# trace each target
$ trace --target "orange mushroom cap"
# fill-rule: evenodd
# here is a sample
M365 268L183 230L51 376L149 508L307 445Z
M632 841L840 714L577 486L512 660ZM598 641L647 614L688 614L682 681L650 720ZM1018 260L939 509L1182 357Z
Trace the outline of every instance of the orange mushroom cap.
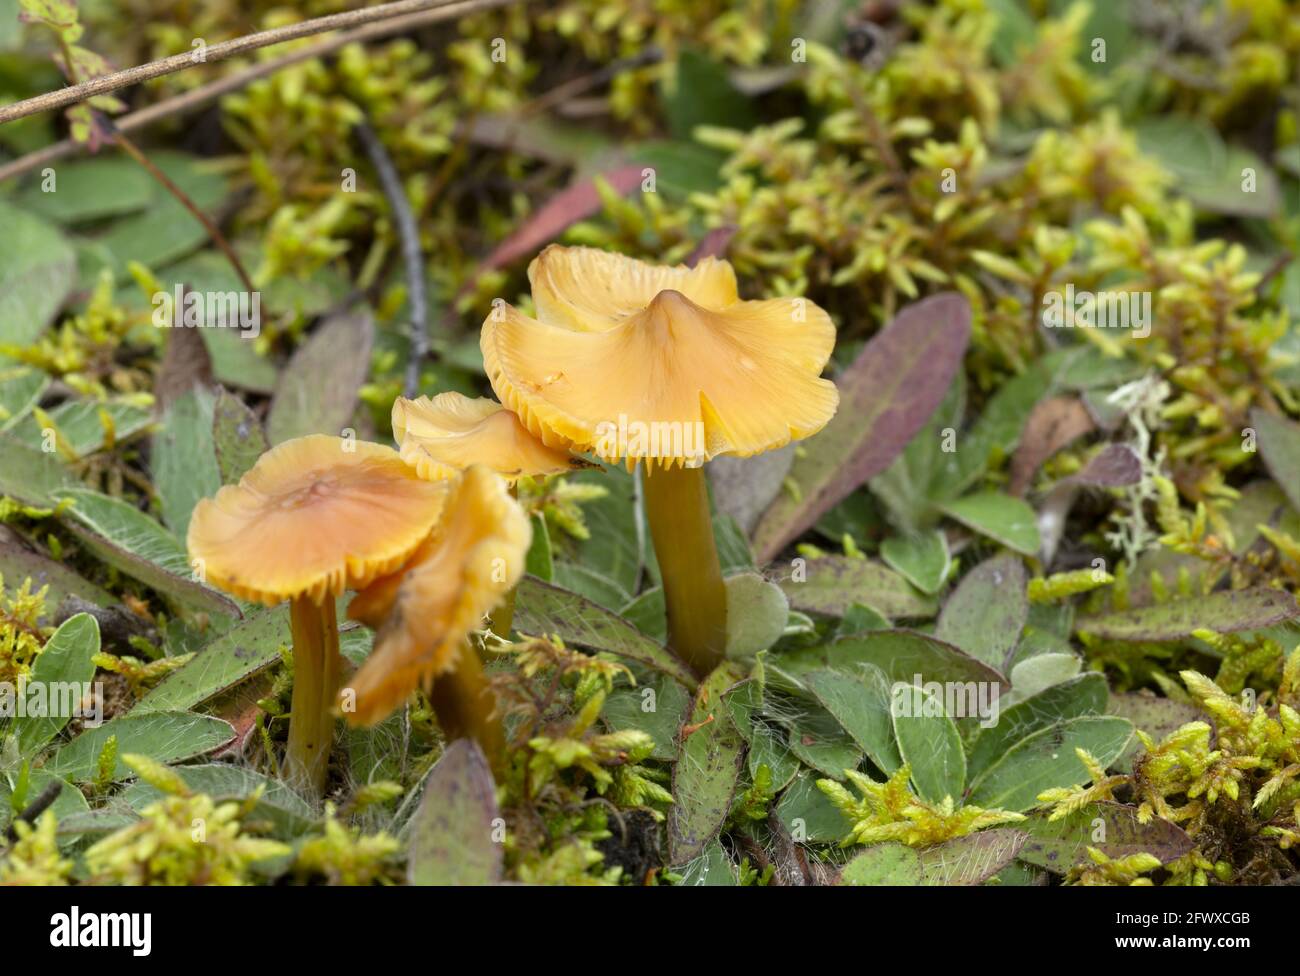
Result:
M544 323L580 331L605 331L645 308L661 291L674 290L706 308L723 308L739 301L735 271L728 262L708 256L694 267L653 265L621 254L593 248L549 245L529 265L528 274L538 319Z
M436 480L456 477L472 464L482 464L512 483L519 478L556 474L588 466L586 462L564 451L548 447L521 425L517 417L499 403L487 398L472 399L456 392L446 392L431 398L423 396L417 399L397 398L392 408L392 425L402 458L424 478Z
M488 376L501 402L517 414L522 424L549 446L591 451L605 460L644 461L668 465L700 462L722 454L750 457L818 432L839 406L836 386L820 376L836 340L830 316L812 302L795 298L725 302L711 307L674 288L657 292L640 309L628 312L647 291L645 265L622 258L601 263L584 254L570 263L587 268L586 277L559 275L554 246L543 253L552 294L543 304L550 322L532 319L508 305L496 307L484 323L480 343ZM579 331L571 323L594 321L596 301L607 301L607 328ZM559 285L586 289L574 295ZM695 282L697 297L709 291Z
M402 704L414 690L429 679L452 668L470 632L481 627L483 618L521 578L531 538L531 526L523 510L508 492L505 482L482 465L473 465L454 483L447 505L440 523L399 572L381 579L355 597L347 615L377 630L374 651L350 682L357 707L346 715L353 724L369 725L380 721Z
M194 510L188 532L188 548L209 583L243 599L273 605L292 598L307 597L319 603L348 589L360 588L401 566L429 533L445 504L447 486L422 479L387 446L324 435L311 435L286 441L261 456L237 484L222 487L213 498L201 500Z

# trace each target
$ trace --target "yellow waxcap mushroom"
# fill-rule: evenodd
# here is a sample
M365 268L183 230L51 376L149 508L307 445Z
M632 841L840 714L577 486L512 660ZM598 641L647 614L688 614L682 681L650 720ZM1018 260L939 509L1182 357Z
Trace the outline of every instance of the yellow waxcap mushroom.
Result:
M472 464L482 464L512 483L519 478L556 474L588 466L585 462L563 450L547 447L521 424L516 416L497 402L487 398L472 399L456 392L446 392L431 398L423 396L413 400L399 397L392 408L392 425L402 458L424 478L434 480L456 477Z
M619 254L593 248L549 245L531 262L528 270L532 296L540 322L580 331L605 331L645 308L661 291L674 290L706 308L720 309L739 301L735 271L729 263L709 256L692 268L683 265L671 266L654 265Z
M345 713L352 724L373 725L399 707L414 690L429 679L454 669L460 655L474 653L465 647L466 635L482 626L483 618L521 578L532 534L527 516L509 493L505 482L482 465L473 465L455 482L443 482L453 486L441 521L398 574L378 580L354 599L348 614L377 630L374 651L349 684L355 695L355 709Z
M495 309L480 334L485 367L497 396L545 444L591 451L606 460L644 461L666 465L707 460L722 454L750 457L818 432L835 413L839 395L833 383L820 377L835 342L835 329L826 312L806 300L789 298L737 302L718 309L708 309L676 289L655 294L646 307L603 332L581 332L537 321L506 305Z
M269 605L304 597L318 604L349 589L360 588L401 566L427 536L443 508L448 487L423 479L388 446L324 435L311 435L284 442L263 455L236 485L227 485L195 507L188 533L188 549L209 583L239 597Z

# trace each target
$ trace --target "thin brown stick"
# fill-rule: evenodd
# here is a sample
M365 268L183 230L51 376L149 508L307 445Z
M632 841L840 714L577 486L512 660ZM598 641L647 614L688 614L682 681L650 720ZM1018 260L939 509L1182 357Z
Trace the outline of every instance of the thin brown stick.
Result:
M452 6L455 0L398 0L388 4L330 15L257 33L207 46L202 61L195 60L195 52L184 53L102 76L0 108L0 125L37 113L63 108L91 98L193 67L197 64L217 62L267 47L330 31L352 28L420 12Z
M352 43L364 43L460 17L530 0L459 0L446 6L400 17L344 32L321 42L292 51L278 58L256 64L194 89L115 119L118 132L134 133L167 118L187 114L223 96L301 62L329 55ZM0 167L0 182L76 154L84 147L69 138L27 154Z
M257 290L240 259L215 222L196 205L194 201L148 158L145 153L123 134L116 132L114 142L153 177L203 225L210 238L219 248L233 267L247 292L251 294Z

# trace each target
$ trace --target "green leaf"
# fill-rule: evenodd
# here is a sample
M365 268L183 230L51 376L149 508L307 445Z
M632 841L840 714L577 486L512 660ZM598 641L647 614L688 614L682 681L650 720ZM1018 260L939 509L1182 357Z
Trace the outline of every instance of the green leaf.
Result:
M796 776L791 784L782 794L775 809L776 816L796 843L830 843L840 841L848 832L848 825L843 815L816 785L818 774L804 770Z
M1015 828L997 828L949 840L922 850L916 850L896 842L887 842L870 846L841 869L841 884L850 885L937 886L979 886L1013 861L1026 842L1026 835Z
M1076 629L1105 639L1128 641L1163 641L1183 639L1202 628L1224 633L1262 629L1300 616L1296 598L1286 591L1258 586L1240 590L1218 591L1202 596L1177 598L1152 606L1100 614L1076 619Z
M115 222L96 242L105 256L103 265L114 272L118 280L124 280L129 262L135 261L150 267L162 267L203 246L210 239L206 228L185 206L163 187L153 184L153 200L142 212ZM151 150L149 159L181 188L202 211L212 212L226 196L226 180L211 165L181 153ZM99 269L93 266L83 269L82 279L84 284L92 282Z
M896 742L891 714L891 694L889 681L881 670L871 665L862 665L852 670L823 669L808 674L804 679L808 688L818 701L848 733L878 769L890 776L901 767L902 761Z
M688 49L681 53L675 63L676 71L665 77L663 103L669 129L675 138L687 142L692 140L695 127L701 125L715 125L747 130L758 122L753 103L733 87L725 66L694 50Z
M142 753L162 763L178 762L211 752L232 739L235 731L229 723L213 717L178 711L161 711L142 714L131 714L110 720L95 728L89 728L56 751L43 768L75 782L86 782L94 779L100 754L109 738L116 737L118 755L113 777L119 781L133 775L121 757L131 753Z
M668 761L677 756L677 738L692 702L692 697L682 684L663 674L654 674L634 688L618 688L608 696L602 708L601 716L611 729L617 731L635 729L645 732L653 738L655 745L651 758Z
M738 884L734 867L720 842L714 839L707 844L700 855L679 868L678 872L681 876L680 886L734 886Z
M624 606L631 600L630 594L615 581L584 565L564 559L554 561L552 569L554 585L579 594L596 604L611 611Z
M1048 688L1067 681L1078 675L1082 667L1082 660L1073 652L1039 654L1021 661L1015 665L1010 676L1015 700L1034 695Z
M101 607L107 607L116 602L115 597L62 564L15 543L0 541L0 573L8 584L19 587L24 579L30 577L36 590L48 585L49 589L46 597L47 621L67 597L74 596Z
M64 522L84 544L112 566L186 605L235 616L241 616L238 606L223 594L198 582L194 577L184 545L164 527L126 502L83 488L62 490L61 497L73 500L73 508L65 514Z
M702 682L696 695L688 725L683 727L673 771L672 792L674 799L668 817L669 863L682 866L701 854L710 840L715 839L729 812L740 770L745 744L723 703L723 693L746 676L745 670L734 662L724 662Z
M1172 115L1165 115L1138 122L1136 131L1142 151L1153 156L1174 174L1181 190L1200 209L1234 216L1267 218L1278 212L1281 196L1276 173L1254 153L1241 147L1226 145L1216 130L1205 121ZM1243 171L1246 167L1256 170L1255 190L1244 190Z
M974 531L1027 556L1036 556L1041 544L1034 512L1023 500L996 492L985 492L966 496L942 506L943 512Z
M217 696L263 669L279 661L279 647L292 644L287 609L282 607L256 612L219 637L207 643L195 657L169 675L138 702L132 713L190 708Z
M554 563L549 531L544 515L535 512L531 518L532 526L532 540L526 558L526 572L546 582L552 582L554 573Z
M7 495L33 507L52 508L57 504L56 493L78 482L54 453L47 453L19 441L11 434L0 434L0 496Z
M1088 774L1075 752L1078 747L1086 750L1105 768L1121 755L1132 734L1132 724L1124 719L1106 716L1089 716L1070 719L1029 735L1014 746L972 783L968 802L982 807L1020 812L1036 806L1038 795L1046 790L1088 783Z
M965 575L944 606L936 625L935 636L959 647L977 659L1000 671L1019 640L1029 614L1029 606L1026 592L1027 576L1021 559L1009 553L981 563Z
M48 412L48 416L63 438L80 459L103 449L107 440L106 416L112 429L115 442L122 443L149 427L153 420L151 411L133 402L120 399L112 399L107 401L75 400L62 403ZM13 435L35 448L43 448L45 441L43 428L34 415L29 415L13 428Z
M886 563L914 586L929 595L936 594L949 574L951 560L945 535L938 530L900 536L892 536L881 543L880 555Z
M767 510L754 532L754 548L760 563L767 563L785 546L859 486L886 469L942 403L954 376L958 373L970 332L970 308L965 298L951 291L927 298L904 308L890 325L873 337L848 369L837 378L841 399L839 410L824 429L803 444L789 475L800 488L798 497L783 493Z
M636 592L645 562L645 549L649 548L648 533L638 530L640 515L636 502L637 489L634 477L622 469L612 467L602 471L582 471L565 477L568 484L600 486L608 491L604 497L580 503L589 533L589 539L579 540L558 536L551 539L555 552L571 554L574 561L599 573L605 578L614 582L629 595Z
M1114 860L1138 853L1150 853L1165 865L1193 851L1194 843L1179 826L1156 817L1146 824L1139 822L1137 808L1105 801L1087 806L1057 821L1050 821L1047 813L1036 813L1017 825L1030 838L1018 854L1019 859L1059 874L1065 874L1074 865L1087 862L1086 847L1095 847Z
M725 579L727 610L727 655L738 657L752 655L773 645L781 638L789 616L789 602L780 588L754 573L744 573Z
M30 771L24 796L18 804L20 810L14 811L14 791L18 784L18 775L0 773L0 831L10 827L15 812L22 812L32 802L52 783L60 783L60 793L49 808L61 821L66 817L89 811L89 805L83 793L72 784L46 770L37 768Z
M916 589L901 576L883 565L870 560L835 556L804 561L802 567L797 563L791 576L781 580L779 584L789 598L791 606L802 611L841 616L855 603L871 607L887 618L920 618L932 616L937 608L935 600Z
M954 722L945 714L943 701L921 687L908 684L894 687L891 701L891 716L900 754L903 760L911 766L911 781L920 796L933 803L942 803L947 797L958 802L965 784L966 768L960 735Z
M953 646L927 635L907 630L882 630L841 638L816 647L785 653L773 658L771 663L796 676L821 668L846 669L869 663L880 669L892 684L898 682L911 683L936 681L940 683L987 682L1000 687L1006 682L998 672Z
M0 432L8 430L27 416L33 406L37 404L50 382L50 378L42 371L25 367L0 369Z
M150 174L131 159L104 157L85 160L73 160L61 163L56 171L52 190L46 192L44 179L32 182L17 198L26 208L48 219L67 224L74 224L120 216L144 209L153 199L155 185ZM113 192L105 192L105 187L111 187Z
M567 642L597 650L607 651L640 663L668 675L689 688L694 688L697 682L690 670L663 646L645 637L624 619L577 594L526 576L517 588L515 628L521 632L537 635L557 635Z
M46 715L14 717L11 729L17 740L20 756L32 757L63 729L88 693L96 671L92 658L100 650L100 633L97 621L89 614L79 613L66 620L50 638L33 666L26 692L27 704L31 707L33 693L39 691L43 697Z
M73 250L59 232L43 220L0 199L0 226L5 230L0 236L0 345L29 346L37 339L63 304L75 282L75 258ZM0 353L0 365L8 360Z
M258 417L238 397L222 389L213 408L210 438L219 474L220 484L235 484L256 462L259 457L270 448Z
M317 433L339 436L345 428L349 428L358 402L360 389L368 374L375 327L368 311L334 316L319 326L295 353L280 377L267 421L267 434L272 444L279 444L292 438Z
M1300 425L1278 416L1256 408L1251 414L1250 420L1257 433L1258 448L1269 472L1287 497L1294 509L1300 512Z
M798 714L785 720L789 730L786 743L790 751L805 764L836 780L844 780L846 769L855 769L862 761L863 753L856 742L827 710L812 704L801 702Z
M423 798L410 824L408 880L411 885L491 885L501 880L504 846L495 836L499 814L493 777L480 747L473 739L457 739L448 746L427 778Z
M991 726L982 726L970 747L967 761L968 777L973 781L1017 743L1036 732L1069 719L1090 715L1101 715L1107 712L1108 691L1105 676L1094 671L1050 687L1001 710Z
M207 390L196 388L181 394L163 413L161 429L154 435L151 456L155 486L159 494L164 522L180 539L186 536L192 511L200 499L212 496L223 483L214 446L214 419L215 397Z
M244 801L261 788L262 795L253 809L253 819L271 821L275 837L289 839L304 835L316 827L317 815L308 802L283 782L263 775L249 768L223 763L172 766L171 768L191 791L207 793L218 803L229 801ZM163 794L154 785L137 780L122 791L121 797L131 809L138 812L162 798Z

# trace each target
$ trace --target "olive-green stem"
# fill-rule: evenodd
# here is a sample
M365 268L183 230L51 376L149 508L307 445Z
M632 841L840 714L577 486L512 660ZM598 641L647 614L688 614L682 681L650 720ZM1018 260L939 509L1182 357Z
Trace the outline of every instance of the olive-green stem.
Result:
M701 676L708 674L724 659L726 642L726 592L712 530L707 487L703 467L679 467L646 468L643 480L646 513L663 582L670 648Z
M304 596L291 601L291 624L294 660L294 676L286 764L289 781L308 790L315 799L324 795L334 723L333 709L339 686L341 661L339 649L339 636L334 600L328 596L319 604Z
M489 628L491 632L504 641L508 641L512 626L516 599L516 587L512 587L501 602L489 615ZM517 499L518 495L517 483L510 483L509 490L511 497Z
M502 601L489 615L489 628L492 633L503 640L509 640L514 614L516 595L516 588L511 588Z
M462 647L453 670L435 677L429 697L439 724L448 740L470 737L479 743L494 773L501 774L505 755L505 736L500 716L496 714L496 701L477 651L468 639Z

